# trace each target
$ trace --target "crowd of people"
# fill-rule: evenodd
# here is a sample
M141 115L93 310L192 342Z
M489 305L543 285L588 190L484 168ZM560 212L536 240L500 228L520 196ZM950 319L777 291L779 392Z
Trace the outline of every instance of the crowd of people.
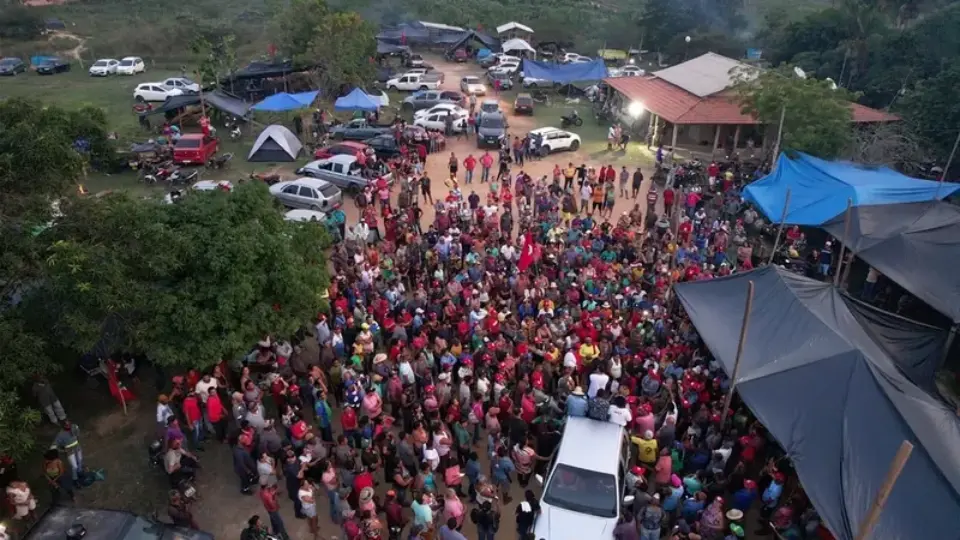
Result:
M321 533L317 513L326 512L346 539L415 538L463 539L462 525L470 519L482 540L496 537L503 528L530 539L539 507L532 476L546 477L568 415L625 425L634 444L623 495L634 495L613 535L618 539L738 539L751 525L745 515L760 515L756 527L789 538L816 538L819 521L792 473L790 461L737 400L726 419L720 417L729 382L670 293L673 283L710 278L753 267L742 222L728 211L724 182L709 192L652 188L644 195L624 185L643 173L569 166L536 180L521 172L487 179L504 183L482 205L476 192L463 196L468 184L459 158L451 154L447 197L420 194L438 210L432 222L422 224L423 212L394 212L388 200L380 207L386 233L350 236L333 250L329 311L320 314L312 333L319 351L264 339L234 377L226 364L207 375L189 374L180 396L163 396L157 416L174 463L190 457L183 442L196 449L211 435L230 444L241 493L258 493L269 519L249 518L245 539L288 534L278 511L283 491L315 536ZM632 210L616 217L603 205L577 205L570 178L594 204L596 190L638 199ZM170 516L184 525L194 522L188 506L178 495L171 503ZM507 225L515 203L525 219L520 235ZM378 217L373 204L364 209L364 225L375 229ZM523 493L513 516L504 516L506 505Z

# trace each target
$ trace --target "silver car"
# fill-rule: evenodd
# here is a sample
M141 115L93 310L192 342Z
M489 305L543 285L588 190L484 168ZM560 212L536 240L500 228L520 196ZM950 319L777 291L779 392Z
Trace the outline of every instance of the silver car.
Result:
M291 208L297 208L322 212L328 212L342 206L342 194L339 188L327 181L308 177L302 177L295 180L276 183L269 188L271 194L275 197L285 206Z

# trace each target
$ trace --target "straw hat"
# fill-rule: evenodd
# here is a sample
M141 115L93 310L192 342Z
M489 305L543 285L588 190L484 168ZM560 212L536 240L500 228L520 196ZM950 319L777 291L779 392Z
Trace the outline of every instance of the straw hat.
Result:
M726 512L726 518L731 521L737 521L742 520L744 516L743 512L737 509L732 509Z
M578 386L572 391L572 395L580 396L584 396L584 392L582 388L583 387Z

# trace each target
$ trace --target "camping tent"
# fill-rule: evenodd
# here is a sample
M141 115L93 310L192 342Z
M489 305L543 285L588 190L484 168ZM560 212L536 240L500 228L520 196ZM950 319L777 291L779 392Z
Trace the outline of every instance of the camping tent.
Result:
M278 124L274 124L265 128L259 135L249 153L247 161L252 162L291 162L297 159L303 147L297 136L287 128Z
M534 61L523 59L522 69L524 76L559 83L567 83L581 81L601 80L607 77L608 72L606 66L602 60L597 60L585 63L578 63L560 64Z
M472 41L475 40L481 44L484 48L495 50L499 48L499 40L481 32L473 31L466 31L459 39L454 42L452 42L448 48L448 55L459 48L463 48Z
M946 184L941 186L936 182L912 178L887 168L868 167L848 162L829 162L799 152L794 159L781 154L772 173L744 188L744 198L757 205L770 220L780 223L787 191L790 191L789 208L784 222L788 224L819 226L844 212L849 198L854 206L891 204L928 201L947 197L960 188L958 184Z
M340 111L354 110L373 111L379 109L379 103L372 98L360 88L356 88L348 94L337 99L334 106L335 110Z
M954 321L960 324L960 275L954 266L960 258L960 207L940 201L878 206L863 206L851 209L849 235L845 237L845 212L823 226L825 230L839 239L859 257L889 278Z
M504 24L497 27L496 30L498 34L503 34L509 32L516 31L525 32L523 33L533 34L534 30L528 26L515 22L509 22Z
M733 373L749 280L755 283L754 301L736 382L739 395L790 456L805 490L828 528L840 540L854 539L903 440L911 441L916 447L894 487L870 538L938 538L945 531L960 531L960 452L960 423L954 411L910 381L928 377L941 355L946 332L889 314L853 300L829 284L801 277L773 265L725 278L677 284L675 291L704 342L727 374Z
M397 45L386 42L381 40L377 40L377 54L397 54L410 53L411 50L409 46L403 45Z
M504 53L517 52L528 52L536 55L536 51L526 40L515 38L507 41L502 44L501 48Z
M266 98L252 107L253 111L277 112L292 111L310 107L315 100L319 93L318 91L308 91L310 92L292 93L294 94L283 92L272 95Z
M249 104L238 98L222 91L216 90L203 95L203 102L208 107L216 109L233 116L246 122L250 108ZM179 110L189 106L199 105L201 101L201 94L185 94L177 96L168 97L162 104L148 111L145 116L150 116Z

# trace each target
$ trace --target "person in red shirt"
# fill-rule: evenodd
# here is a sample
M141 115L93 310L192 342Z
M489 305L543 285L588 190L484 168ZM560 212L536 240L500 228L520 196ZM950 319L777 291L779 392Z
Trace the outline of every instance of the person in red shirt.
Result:
M663 195L664 213L667 217L672 215L672 210L675 200L675 192L672 187L669 186L664 190Z
M716 162L711 162L707 169L707 173L709 182L712 187L716 179L719 175L720 171L719 167Z
M205 404L208 419L213 426L217 440L220 442L224 442L226 438L227 421L226 420L226 412L218 393L214 391L209 393Z
M204 439L204 432L200 400L194 391L190 390L183 402L183 410L187 421L187 425L192 434L194 446L196 450L202 450L202 443Z
M475 157L471 154L469 154L463 163L465 171L465 183L470 184L472 183L474 171L477 165L477 161Z
M617 173L615 169L612 165L608 165L605 173L602 178L604 182L615 182L617 175Z
M266 477L261 483L261 488L259 491L259 496L265 509L268 514L273 534L280 538L291 538L286 531L285 526L279 512L278 491L278 487L276 484L270 485L264 485Z
M480 163L482 168L481 173L480 183L485 183L489 181L490 177L490 171L492 167L494 161L492 155L487 151L481 156Z
M348 441L356 448L360 448L361 437L358 428L358 419L354 408L347 406L344 410L341 416L341 426Z
M656 205L659 195L655 186L651 185L650 189L648 190L647 197L647 216L655 215L656 209Z

